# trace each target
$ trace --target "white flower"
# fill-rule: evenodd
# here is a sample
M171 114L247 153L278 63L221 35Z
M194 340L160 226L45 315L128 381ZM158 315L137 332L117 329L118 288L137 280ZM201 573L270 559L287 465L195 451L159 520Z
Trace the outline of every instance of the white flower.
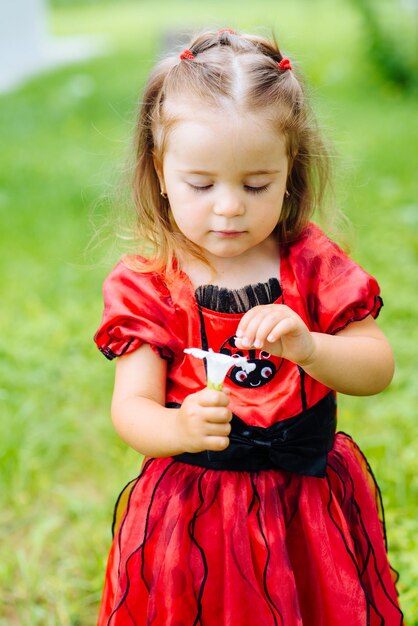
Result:
M200 359L206 359L207 367L207 384L208 388L222 389L222 385L229 370L234 366L240 366L247 374L255 369L256 365L248 362L245 356L234 355L230 356L222 353L217 353L210 349L207 351L196 348L188 348L184 350L184 352Z

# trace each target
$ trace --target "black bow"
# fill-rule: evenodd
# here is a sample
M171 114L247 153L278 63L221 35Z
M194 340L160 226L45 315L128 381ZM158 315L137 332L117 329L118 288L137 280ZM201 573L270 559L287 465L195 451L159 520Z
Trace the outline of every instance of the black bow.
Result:
M230 446L221 452L206 451L198 453L185 453L174 457L180 461L212 469L246 471L255 471L267 469L278 468L304 475L323 477L325 473L328 453L333 447L336 424L336 405L334 393L331 392L312 407L295 416L266 428L248 425L234 414L231 423Z

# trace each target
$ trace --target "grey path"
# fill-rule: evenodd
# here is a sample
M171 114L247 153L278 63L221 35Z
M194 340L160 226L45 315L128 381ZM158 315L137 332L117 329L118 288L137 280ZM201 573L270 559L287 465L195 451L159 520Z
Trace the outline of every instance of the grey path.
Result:
M79 61L94 55L103 53L107 48L105 41L99 38L73 37L54 38L48 32L47 0L0 0L0 92L11 90L35 74L52 68L61 65Z

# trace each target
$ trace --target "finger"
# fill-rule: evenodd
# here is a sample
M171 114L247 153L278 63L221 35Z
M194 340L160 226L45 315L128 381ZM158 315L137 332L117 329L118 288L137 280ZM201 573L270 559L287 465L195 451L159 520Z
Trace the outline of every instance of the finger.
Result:
M218 424L230 422L232 418L232 414L230 410L226 408L222 407L204 407L202 416L205 422L209 423Z
M291 316L287 316L283 319L281 319L276 315L272 316L269 316L264 319L259 326L256 332L256 336L254 340L254 345L256 348L260 348L264 347L267 342L271 343L278 340L281 335L274 336L274 332L285 319L292 318Z
M223 391L219 391L212 389L203 389L199 394L199 404L204 407L210 407L227 406L230 400L227 393Z
M260 306L256 306L251 309L244 314L239 323L236 332L236 337L241 338L246 336L246 330L249 324L253 318L259 314Z
M274 328L270 332L267 337L267 341L270 343L274 343L281 338L286 335L294 332L297 328L298 324L297 319L291 317L287 317L276 324Z
M222 451L228 447L230 443L230 439L227 437L213 436L209 436L204 439L204 445L206 450L218 451Z
M231 431L231 427L230 423L226 423L218 424L208 423L205 430L207 436L216 436L225 437L229 436Z
M252 319L248 325L244 337L239 340L242 346L245 348L252 346L259 349L262 345L262 341L259 340L263 337L266 338L269 333L276 325L278 321L278 315L276 311L269 312L266 312Z
M259 323L262 318L263 311L252 309L252 316L247 319L245 324L239 327L236 332L236 340L244 347L249 347L255 337L254 329L257 328Z

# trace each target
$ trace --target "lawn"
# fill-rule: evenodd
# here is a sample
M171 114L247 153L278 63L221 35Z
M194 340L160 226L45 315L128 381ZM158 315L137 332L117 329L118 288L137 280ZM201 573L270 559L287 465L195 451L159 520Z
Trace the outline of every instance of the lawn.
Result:
M340 397L340 428L355 436L372 465L384 496L391 561L401 574L399 590L409 626L418 626L418 496L416 352L418 343L417 316L418 135L417 98L382 82L366 60L361 21L349 1L314 0L197 3L141 0L137 2L60 3L51 11L51 30L57 35L103 35L109 45L106 55L38 77L15 92L0 97L0 186L2 303L0 321L5 336L0 351L1 450L0 519L3 540L0 555L0 626L88 626L95 623L109 542L113 503L119 490L138 470L140 459L115 436L110 422L109 411L114 367L97 352L91 340L102 314L101 282L123 250L123 241L113 236L113 226L125 213L121 183L129 150L138 95L147 73L171 33L208 26L273 31L294 62L299 63L311 84L314 104L324 130L336 146L337 200L355 227L351 254L379 279L385 303L379 322L396 349L397 371L390 389L373 398Z

